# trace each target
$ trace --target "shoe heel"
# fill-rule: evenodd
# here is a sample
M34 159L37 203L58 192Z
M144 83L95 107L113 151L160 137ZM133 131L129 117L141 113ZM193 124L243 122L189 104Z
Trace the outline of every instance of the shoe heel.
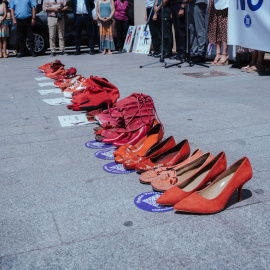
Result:
M238 190L238 202L240 202L242 198L241 197L242 195L242 191L243 185L239 187Z

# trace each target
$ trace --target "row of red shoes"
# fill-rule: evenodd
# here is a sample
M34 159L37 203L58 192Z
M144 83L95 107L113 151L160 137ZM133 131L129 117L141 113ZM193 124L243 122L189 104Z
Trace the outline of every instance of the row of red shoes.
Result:
M65 97L71 98L72 105L67 105L68 109L71 109L75 111L84 111L91 112L89 119L89 121L94 121L93 116L113 106L119 97L120 96L118 88L112 84L106 79L92 76L89 78L81 77L83 76L77 74L76 68L64 69L64 65L58 60L53 61L55 62L48 63L40 67L39 66L39 70L45 73L45 76L55 80L54 84L61 89Z
M144 184L151 184L154 191L165 192L157 200L158 205L173 206L175 210L179 211L206 214L219 212L224 208L227 202L237 188L238 190L238 201L241 201L241 194L243 185L252 178L252 167L247 157L243 157L228 168L225 153L221 152L215 157L209 152L204 154L200 149L196 149L190 156L190 148L188 140L184 140L177 144L172 136L162 140L164 132L161 124L154 120L150 129L146 135L135 145L125 144L119 147L114 153L116 163L122 163L125 169L134 169L141 174L139 178L140 182Z

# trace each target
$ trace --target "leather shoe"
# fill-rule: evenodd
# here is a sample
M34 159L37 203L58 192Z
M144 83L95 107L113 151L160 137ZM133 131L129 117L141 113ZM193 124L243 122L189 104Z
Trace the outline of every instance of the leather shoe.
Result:
M166 58L170 58L171 56L171 54L169 53L164 53L163 57Z
M76 55L80 55L80 51L77 51L73 54Z
M178 55L176 54L171 56L168 58L171 60L176 60L176 59Z
M23 53L17 53L16 58L20 58L25 56L24 55Z
M153 56L155 52L151 52L147 55L149 56Z
M34 53L36 52L31 51L30 53L32 57L36 57L38 56Z
M161 56L161 53L156 53L158 54L154 54L153 57L158 58L162 57Z
M91 49L90 50L88 53L88 54L93 55L94 55L94 51L95 50Z

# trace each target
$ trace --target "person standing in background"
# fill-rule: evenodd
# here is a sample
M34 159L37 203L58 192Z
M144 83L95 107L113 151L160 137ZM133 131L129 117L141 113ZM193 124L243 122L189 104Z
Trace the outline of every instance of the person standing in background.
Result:
M127 34L129 26L128 11L129 13L129 4L127 1L123 0L116 0L114 4L115 4L115 10L114 19L116 20L117 38L117 44L118 52L122 52L125 40L125 38Z
M49 31L49 36L51 55L53 58L56 54L56 44L55 46L56 31L58 30L60 53L65 56L68 55L65 51L65 22L64 13L67 9L68 7L66 3L66 0L44 0L43 5L43 10L48 13L47 14L47 20Z
M28 38L30 50L30 54L34 57L38 56L35 54L34 47L34 38L33 29L35 24L36 16L36 5L37 5L35 0L10 0L9 6L11 10L12 20L14 25L17 25L18 41L18 49L17 58L22 57L25 55L26 45L26 38Z
M186 44L185 23L185 6L183 2L183 0L170 0L170 4L172 17L175 33L176 50L177 54L175 56L171 57L169 58L179 60L183 62L186 58Z
M155 4L155 0L146 0L146 7L145 22L149 21L149 26L150 32L152 39L153 48L153 52L149 53L148 56L153 56L160 55L160 40L158 32L158 25L157 20L153 20L154 12L155 14L154 8L152 8Z
M214 61L210 65L229 65L229 58L227 40L228 17L229 0L210 0L209 5L208 31L208 39L210 43L216 46L216 55ZM223 50L221 55L221 43Z
M7 37L9 37L9 29L8 24L6 19L7 15L7 7L5 3L1 0L0 1L0 58L2 58L4 52L4 58L6 58L8 57L7 50ZM3 52L2 54L2 50L3 48Z
M89 45L90 51L89 49L89 54L92 55L94 54L93 31L93 25L92 10L94 9L95 5L93 0L71 0L71 5L73 10L74 16L75 33L75 37L76 51L74 55L79 55L80 53L81 37L82 29L85 27L88 38Z
M190 57L193 62L200 62L205 58L206 54L207 43L206 34L206 15L208 0L189 0L189 20L190 42Z
M99 19L101 23L100 26L100 49L103 50L102 55L106 55L106 50L108 50L108 54L112 54L111 50L115 50L115 46L113 41L112 28L112 19L114 15L115 10L114 1L112 0L102 0L97 3L97 7L96 11Z
M155 5L155 12L153 18L154 22L156 19L158 23L158 31L159 39L162 44L162 29L163 31L163 57L166 58L170 57L172 53L173 42L172 25L172 21L170 16L171 10L170 12L169 0L160 0L156 0ZM163 26L162 24L162 4L163 5ZM162 53L155 55L156 58L160 57Z

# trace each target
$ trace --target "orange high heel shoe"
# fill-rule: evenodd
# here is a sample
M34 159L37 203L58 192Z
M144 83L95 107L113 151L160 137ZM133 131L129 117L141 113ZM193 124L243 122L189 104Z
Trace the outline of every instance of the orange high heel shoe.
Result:
M175 205L174 209L178 211L196 213L205 214L209 214L216 213L224 209L228 201L235 191L238 189L238 202L241 201L241 197L242 189L243 185L251 179L253 174L251 165L249 160L247 157L243 157L232 165L214 181L211 184L201 191L195 192Z
M225 153L221 152L211 161L204 166L192 176L181 183L173 187L168 190L157 199L157 203L164 205L174 205L176 204L196 191L204 188L206 184L215 180L217 176L218 176L226 170L227 164Z
M149 131L149 132L146 139L144 141L141 145L140 147L135 150L131 151L127 151L124 153L120 154L115 158L115 162L119 163L123 163L124 161L132 159L139 156L144 156L151 147L162 139L164 134L163 128L161 124L160 123L156 125Z
M221 54L226 56L225 60L222 61L222 56L217 63L214 65L220 66L229 65L229 54Z

